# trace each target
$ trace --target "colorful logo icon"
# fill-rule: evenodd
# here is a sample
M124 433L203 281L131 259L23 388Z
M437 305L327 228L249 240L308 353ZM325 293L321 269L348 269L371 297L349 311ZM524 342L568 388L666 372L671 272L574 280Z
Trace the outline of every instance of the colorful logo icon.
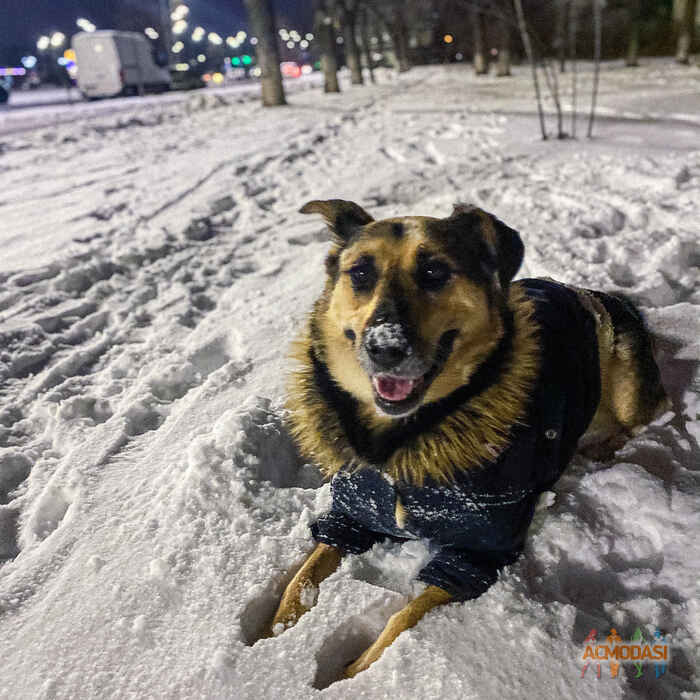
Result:
M630 641L626 642L622 640L616 629L612 628L604 641L597 641L597 630L591 630L584 641L582 656L583 665L581 674L583 678L591 665L595 668L595 674L597 678L601 678L601 664L608 662L612 678L617 677L621 663L631 663L635 670L635 678L641 677L644 664L653 663L656 678L660 677L665 673L670 657L670 647L666 639L657 628L652 639L645 640L642 630L637 627Z

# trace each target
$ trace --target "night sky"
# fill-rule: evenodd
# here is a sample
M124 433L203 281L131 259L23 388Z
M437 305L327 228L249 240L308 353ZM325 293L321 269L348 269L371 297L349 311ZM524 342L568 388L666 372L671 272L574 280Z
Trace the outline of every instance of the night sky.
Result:
M19 65L20 56L36 52L36 41L40 35L59 30L69 36L78 31L74 21L83 15L101 29L134 29L129 26L119 26L138 21L136 16L152 14L158 16L158 0L27 0L23 2L0 1L0 65ZM190 7L189 23L191 27L201 25L208 31L214 31L224 36L240 29L249 30L243 0L188 0L186 4ZM278 17L287 24L302 31L311 31L311 2L307 0L277 0L275 4Z

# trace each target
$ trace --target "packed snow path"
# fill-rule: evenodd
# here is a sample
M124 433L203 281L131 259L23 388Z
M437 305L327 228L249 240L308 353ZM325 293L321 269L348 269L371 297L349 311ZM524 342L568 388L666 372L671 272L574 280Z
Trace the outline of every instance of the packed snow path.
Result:
M600 125L599 140L540 143L532 118L479 113L458 69L432 68L332 97L308 91L294 95L291 106L275 110L203 96L181 104L148 104L129 113L36 130L3 140L0 150L0 562L0 697L432 698L690 697L700 684L700 478L698 367L700 360L700 156L697 127L612 122ZM306 199L352 198L378 217L409 214L448 215L455 200L478 203L521 231L527 250L522 276L548 275L575 284L626 292L641 303L657 336L673 410L627 444L610 463L577 459L542 505L523 557L480 599L434 611L397 641L372 668L350 681L332 682L406 600L427 552L419 542L351 557L320 588L317 607L282 637L255 643L284 585L312 546L307 525L329 506L329 491L312 465L304 465L282 429L288 347L321 286L326 234L318 221L295 213ZM613 626L628 640L638 626L649 638L657 627L671 636L672 662L657 680L650 664L636 680L632 669L581 678L581 642L593 627L604 637ZM491 80L489 108L516 111L528 85L525 71L511 82ZM646 72L645 92L662 98L666 88Z

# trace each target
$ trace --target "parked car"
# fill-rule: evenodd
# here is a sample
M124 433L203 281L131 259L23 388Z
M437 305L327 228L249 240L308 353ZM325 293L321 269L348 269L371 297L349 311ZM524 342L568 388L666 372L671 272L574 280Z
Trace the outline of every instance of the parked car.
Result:
M96 98L164 91L171 88L171 78L168 70L159 66L154 62L150 44L146 38L139 33L105 30L87 33L81 32L72 37L72 46L76 55L78 87L86 98Z

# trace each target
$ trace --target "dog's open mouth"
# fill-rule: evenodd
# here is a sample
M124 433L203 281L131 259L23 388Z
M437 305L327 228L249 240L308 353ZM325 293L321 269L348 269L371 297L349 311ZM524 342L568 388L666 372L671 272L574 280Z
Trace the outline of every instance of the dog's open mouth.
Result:
M417 378L411 378L396 376L389 374L377 374L372 377L372 385L374 390L375 402L384 413L398 416L412 411L417 405L423 393L425 386L425 375Z
M435 364L423 375L416 377L402 376L398 374L384 373L378 373L371 376L375 404L384 414L399 417L407 415L417 409L423 396L451 353L454 341L458 333L455 329L443 334L438 345Z
M372 382L377 395L386 401L397 402L403 401L409 397L414 390L422 385L423 381L423 376L416 379L398 377L389 375L377 375L373 377Z

